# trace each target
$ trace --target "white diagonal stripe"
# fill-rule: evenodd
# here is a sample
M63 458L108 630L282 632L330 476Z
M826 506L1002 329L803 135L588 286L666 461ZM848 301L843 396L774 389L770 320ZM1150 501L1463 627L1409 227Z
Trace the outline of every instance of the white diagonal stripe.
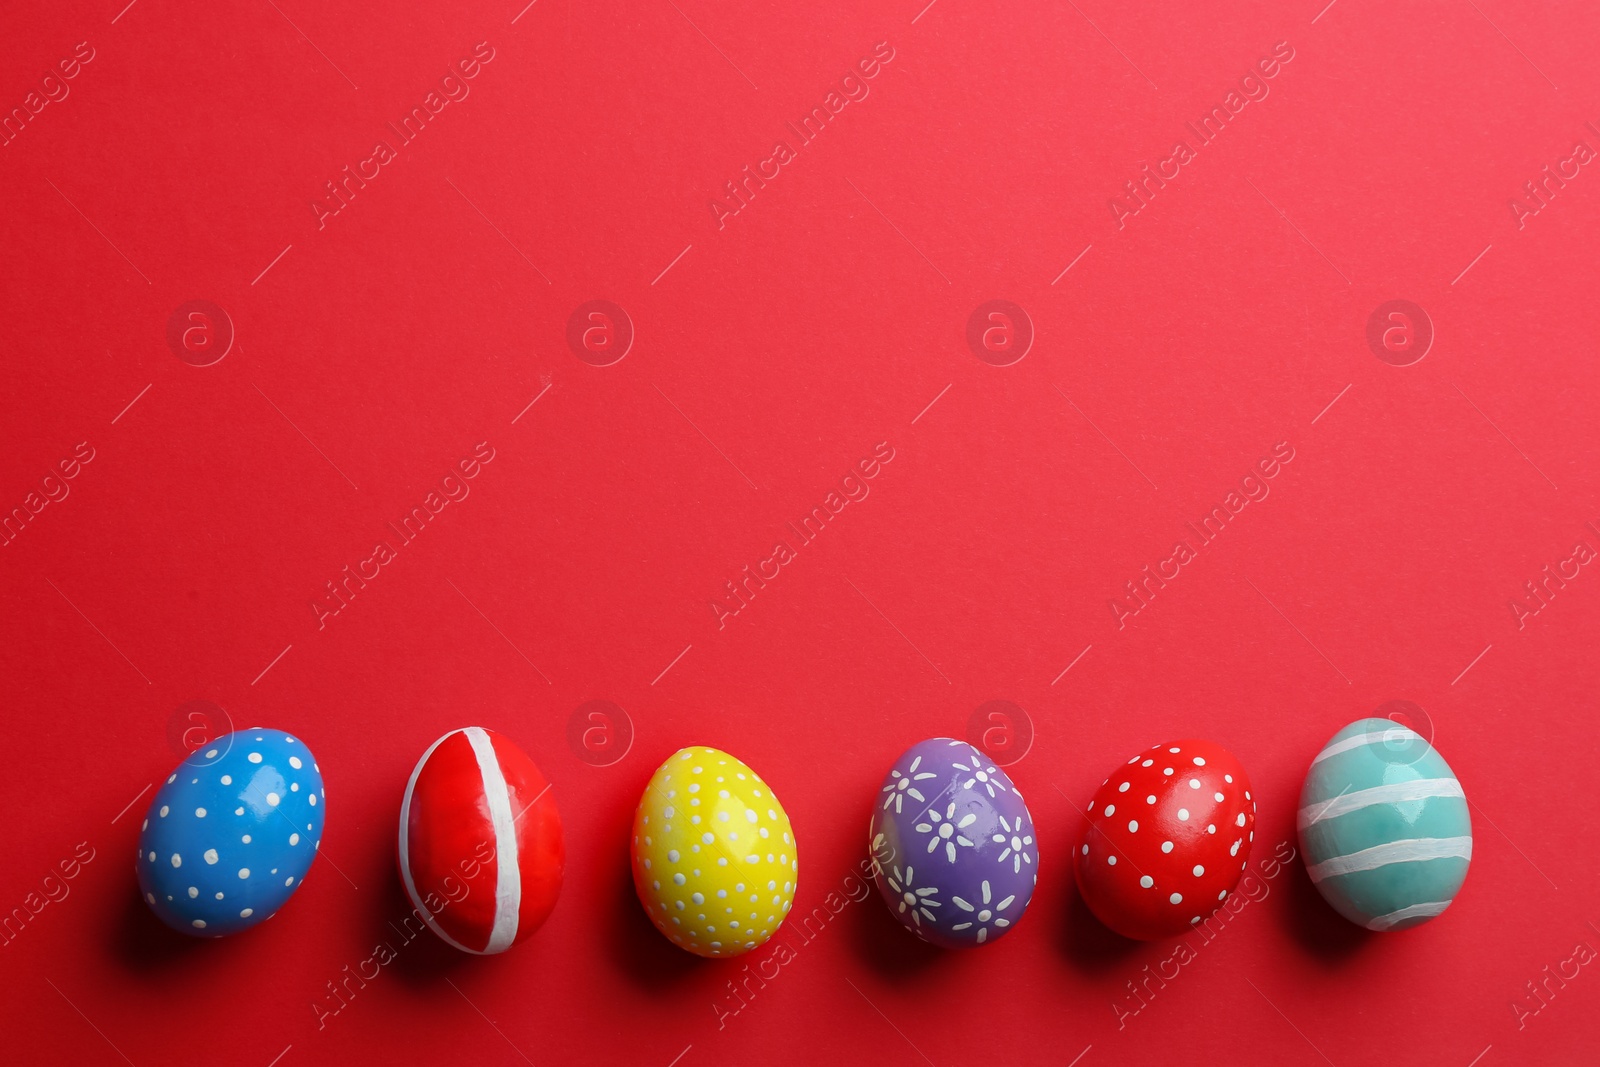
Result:
M503 952L513 943L517 932L521 895L520 872L515 822L511 809L508 788L488 734L480 727L468 727L465 731L478 762L495 835L497 876L494 924L488 943L482 952L488 954Z
M1314 803L1299 810L1297 817L1297 828L1302 830L1319 821L1333 818L1373 805L1411 802L1432 798L1465 798L1458 780L1454 778L1434 778L1398 782L1342 794L1328 801Z
M1308 873L1314 883L1333 877L1380 868L1394 863L1411 862L1450 858L1470 859L1472 851L1472 836L1455 837L1408 839L1390 842L1341 856L1337 856L1308 867Z
M1398 745L1409 745L1415 741L1419 741L1426 745L1426 741L1409 728L1396 724L1381 731L1364 731L1331 744L1322 750L1313 760L1313 766L1325 760L1344 752L1374 744L1392 742Z
M1451 900L1415 904L1369 920L1366 924L1367 928L1376 931L1387 931L1397 924L1408 919L1420 917L1433 917L1439 915L1451 904Z
M426 905L423 898L417 891L409 864L409 816L415 787L421 772L436 749L447 739L460 731L450 731L431 744L418 761L411 774L403 796L400 818L398 844L400 870L405 890L413 906L413 912L420 917L433 932L448 944L462 951L469 952L475 951L462 944L446 932Z

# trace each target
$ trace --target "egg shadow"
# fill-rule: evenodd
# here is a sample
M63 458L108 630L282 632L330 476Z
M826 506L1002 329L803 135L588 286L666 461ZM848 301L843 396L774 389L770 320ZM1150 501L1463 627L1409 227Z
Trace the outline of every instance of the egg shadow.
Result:
M892 847L876 855L870 847L863 849L852 864L850 877L865 885L866 895L857 901L852 883L845 908L836 921L844 929L851 953L874 973L890 981L906 981L937 973L961 955L963 950L942 948L927 941L902 924L895 909L899 902L892 904L886 899L872 871L891 869L895 859ZM795 924L799 941L805 941L810 931L805 924L806 915L794 912L786 920L786 924ZM858 825L870 826L875 809L870 801L860 812Z
M127 891L122 893L123 905L115 917L110 939L112 955L125 970L143 979L158 978L185 968L216 939L193 937L174 930L160 920L142 898L135 880L130 879Z
M703 970L714 962L680 948L667 939L649 919L635 891L629 849L620 841L608 850L604 884L608 889L606 902L611 919L604 924L606 952L621 974L641 990L659 992L663 984L676 984Z
M421 909L414 909L395 867L386 865L386 872L379 888L382 898L377 908L369 909L372 945L386 944L394 950L395 958L383 967L386 972L395 974L405 984L414 988L433 989L461 969L472 965L479 956L456 949L442 940L423 922Z
M1322 896L1310 879L1303 863L1297 861L1288 865L1291 869L1285 889L1288 905L1281 910L1281 922L1293 940L1309 955L1328 965L1337 965L1361 952L1381 935L1350 922L1337 912Z
M849 905L841 921L851 952L872 971L890 982L906 981L932 973L950 964L963 951L940 948L924 940L902 925L887 905L871 878L865 880L870 892L865 898ZM791 915L788 922L803 920L805 916Z
M1067 890L1068 900L1059 926L1057 946L1061 953L1078 972L1097 978L1108 972L1125 970L1128 959L1143 952L1148 943L1124 937L1106 926L1090 909L1074 883Z

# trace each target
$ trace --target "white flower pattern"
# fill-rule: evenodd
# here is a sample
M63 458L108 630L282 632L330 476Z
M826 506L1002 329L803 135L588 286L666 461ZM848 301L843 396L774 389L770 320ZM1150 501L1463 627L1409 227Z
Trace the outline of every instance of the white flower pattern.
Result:
M956 820L956 804L953 800L948 806L945 815L941 816L937 809L931 808L925 813L929 821L916 824L914 828L916 832L930 835L927 848L928 853L934 853L943 843L949 863L954 864L957 858L957 846L976 848L976 843L960 833L977 821L977 815L969 811L960 819Z
M934 773L926 771L918 773L918 768L923 758L919 754L912 762L910 766L904 774L897 768L891 771L891 781L882 788L881 792L888 794L884 800L883 807L886 811L892 806L897 814L902 814L903 796L909 795L919 802L926 802L926 798L915 786L914 782L937 778Z
M882 803L872 816L871 834L878 889L900 923L925 940L940 946L982 945L997 940L1018 922L1028 907L1038 879L1037 831L1021 793L1003 770L967 742L937 737L913 747L894 766L881 786Z
M992 837L993 842L1004 845L998 856L998 861L1002 866L1010 859L1014 873L1020 873L1021 865L1034 863L1031 847L1034 842L1031 832L1025 834L1022 816L1019 815L1013 824L1001 815L998 820L1005 833L995 833Z
M931 923L937 923L935 913L928 909L942 907L941 903L936 898L938 891L937 886L914 887L914 868L907 864L903 874L898 866L892 868L884 877L899 898L898 911L900 915L908 915L920 927L924 918Z
M997 796L997 790L1001 793L1008 791L1005 782L1000 776L996 767L991 763L985 768L982 759L973 758L970 766L961 762L953 762L950 766L971 776L961 785L962 789L972 789L976 783L985 790L991 799ZM973 748L975 757L978 751Z
M964 931L974 926L978 927L975 940L979 944L984 944L991 929L1003 930L1011 925L1011 920L999 915L1014 903L1016 898L1014 894L992 904L992 892L990 882L986 879L981 883L982 906L974 906L958 896L952 896L953 903L972 917L951 927L952 932Z

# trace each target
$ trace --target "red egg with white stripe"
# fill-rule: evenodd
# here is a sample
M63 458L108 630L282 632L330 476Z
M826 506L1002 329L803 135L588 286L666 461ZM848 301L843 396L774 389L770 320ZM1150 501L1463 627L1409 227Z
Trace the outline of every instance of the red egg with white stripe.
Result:
M473 954L498 954L534 933L553 910L561 886L564 863L564 842L559 814L548 783L532 760L503 735L477 726L449 732L427 748L410 775L401 806L398 839L398 861L401 878L416 915L446 943Z
M1174 936L1205 920L1229 897L1246 869L1254 835L1256 806L1247 774L1233 753L1211 741L1188 739L1152 746L1117 769L1099 788L1087 807L1088 831L1073 857L1079 889L1088 908L1106 925L1129 939L1150 940Z

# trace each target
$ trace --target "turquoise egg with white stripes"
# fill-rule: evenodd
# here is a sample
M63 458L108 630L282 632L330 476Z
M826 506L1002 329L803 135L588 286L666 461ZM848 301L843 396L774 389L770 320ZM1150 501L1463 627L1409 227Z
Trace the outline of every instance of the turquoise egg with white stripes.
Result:
M1472 828L1467 800L1454 771L1432 745L1417 733L1389 719L1373 718L1356 721L1335 734L1313 760L1302 790L1297 817L1298 834L1310 878L1323 897L1345 918L1372 931L1391 931L1416 926L1441 914L1452 902L1464 882L1472 854Z

